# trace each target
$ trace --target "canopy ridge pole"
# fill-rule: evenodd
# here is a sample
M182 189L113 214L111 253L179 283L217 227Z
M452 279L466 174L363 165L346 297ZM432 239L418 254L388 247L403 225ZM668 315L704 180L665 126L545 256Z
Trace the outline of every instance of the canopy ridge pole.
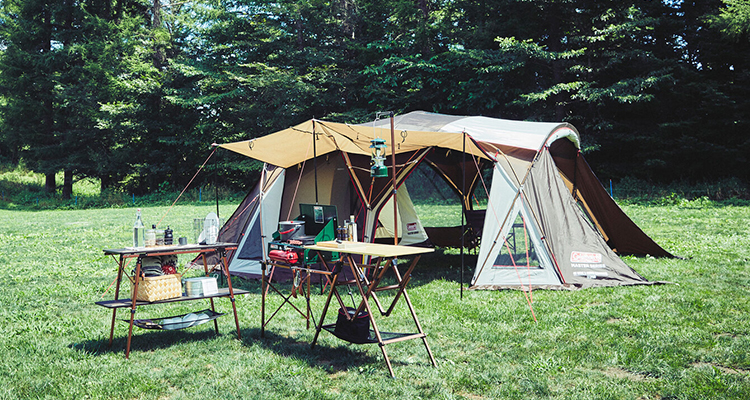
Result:
M465 214L467 210L465 198L466 194L465 192L466 188L466 130L464 129L462 133L462 187L461 194L462 198L461 201L462 205L461 232L461 259L460 282L460 299L463 299L464 283L465 257L465 250L464 252L466 231L465 222Z
M357 143L360 139L359 134L360 136L360 131L354 129L348 124L345 126L356 134L356 140L351 138L351 137L341 131L329 126L325 125L325 121L319 121L319 124L325 128L342 136L350 142L361 149L361 147ZM375 129L373 121L373 133ZM366 139L368 137L363 134ZM374 135L373 137L378 136ZM335 144L335 139L334 142ZM338 149L338 144L337 147Z
M178 201L192 183L197 176L203 169L211 158L216 152L219 145L215 143L212 144L213 149L202 165L200 166L191 179L181 192L177 197L170 207L164 214L155 226L160 226L161 223Z

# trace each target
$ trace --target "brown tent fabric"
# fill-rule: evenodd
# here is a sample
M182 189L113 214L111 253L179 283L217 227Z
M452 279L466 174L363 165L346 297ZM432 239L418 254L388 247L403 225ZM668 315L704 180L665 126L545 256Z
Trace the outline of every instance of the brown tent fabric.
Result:
M618 254L649 255L656 257L675 257L665 250L639 228L624 212L609 195L597 178L580 152L568 142L563 140L555 142L551 148L556 165L565 176L573 184L572 197L582 199L592 218L600 228L602 235L607 238L608 245Z

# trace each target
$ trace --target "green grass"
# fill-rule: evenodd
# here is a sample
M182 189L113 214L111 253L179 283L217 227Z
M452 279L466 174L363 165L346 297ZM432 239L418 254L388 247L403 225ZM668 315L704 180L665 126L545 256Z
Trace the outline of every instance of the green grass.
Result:
M237 299L242 341L236 340L232 316L219 317L220 335L215 335L210 324L174 332L135 330L130 360L123 358L128 324L117 321L113 347L107 347L111 312L93 302L112 298L115 262L101 254L103 248L127 246L135 212L134 208L51 211L0 211L0 263L5 267L0 282L0 399L373 399L667 399L747 399L750 395L750 238L750 207L699 201L654 206L624 205L626 212L659 243L685 259L625 258L626 262L649 280L675 282L669 285L591 289L577 292L534 291L535 324L523 294L516 291L466 291L459 297L460 258L455 251L441 251L422 259L408 290L439 365L433 369L419 340L387 345L398 379L390 378L377 345L349 345L323 331L315 349L310 350L313 332L287 307L271 323L265 339L260 337L260 291L257 281L236 282L252 293ZM161 224L173 226L176 236L192 236L191 220L214 210L213 205L174 207ZM137 317L166 316L206 308L202 301L139 308ZM398 307L394 316L382 320L383 330L411 330L405 308ZM430 206L427 218L451 225L453 209ZM145 207L144 218L148 225L161 219L168 207ZM319 313L325 297L313 295L313 309ZM232 310L227 299L217 300L218 311ZM235 205L221 204L221 216L228 217ZM271 304L280 304L278 297L271 297Z

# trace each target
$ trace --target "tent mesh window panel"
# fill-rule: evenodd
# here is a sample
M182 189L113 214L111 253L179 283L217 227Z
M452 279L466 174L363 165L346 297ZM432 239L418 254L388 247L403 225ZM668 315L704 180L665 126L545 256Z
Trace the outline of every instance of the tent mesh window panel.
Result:
M502 247L492 267L494 269L504 269L509 268L511 269L523 267L523 268L540 269L542 268L537 255L535 248L528 235L526 222L522 216L518 214L509 232L504 241L500 244Z

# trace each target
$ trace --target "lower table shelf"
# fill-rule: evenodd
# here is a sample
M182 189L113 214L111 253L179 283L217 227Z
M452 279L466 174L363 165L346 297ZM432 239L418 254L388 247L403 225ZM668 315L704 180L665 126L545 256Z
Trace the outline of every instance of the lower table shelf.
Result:
M210 309L206 309L201 311L176 316L148 319L138 319L133 321L134 325L144 329L178 330L196 326L209 322L221 316L226 315L223 313L218 313ZM123 319L122 322L130 323L130 319Z
M353 338L347 335L343 335L336 331L336 324L331 324L327 325L323 325L322 328L340 339L356 344L365 344L380 343L377 338L375 330L369 329L369 334L367 338ZM423 338L427 336L425 333L405 333L387 332L379 331L383 344L394 343L396 342L418 338Z
M160 304L187 301L191 301L221 297L228 297L230 294L228 288L220 288L217 294L205 296L195 297L184 296L163 300L153 302L139 301L136 302L136 306ZM96 302L95 304L103 307L112 309L115 308L128 308L132 307L132 300L129 298L124 298L120 299ZM235 296L241 295L250 293L249 291L238 289L233 290Z

